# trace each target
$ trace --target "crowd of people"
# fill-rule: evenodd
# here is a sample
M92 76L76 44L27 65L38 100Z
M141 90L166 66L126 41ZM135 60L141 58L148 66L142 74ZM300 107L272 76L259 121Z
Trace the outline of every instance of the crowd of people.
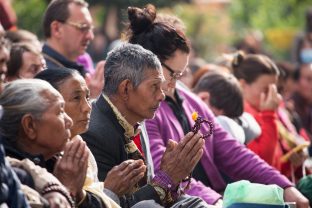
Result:
M105 59L94 65L92 58L86 51L94 36L93 20L85 0L52 0L46 9L43 19L43 30L45 39L42 44L37 36L28 31L19 29L5 31L0 23L0 175L0 207L55 207L103 208L204 207L223 208L223 193L229 183L244 180L265 185L274 184L282 188L285 202L295 202L298 208L312 207L312 167L311 163L312 117L312 10L307 10L306 31L298 36L294 43L294 61L277 62L263 52L242 43L237 50L211 63L197 63L193 56L191 43L185 33L187 29L178 17L158 14L153 4L142 8L128 7L128 23L123 40L118 41Z

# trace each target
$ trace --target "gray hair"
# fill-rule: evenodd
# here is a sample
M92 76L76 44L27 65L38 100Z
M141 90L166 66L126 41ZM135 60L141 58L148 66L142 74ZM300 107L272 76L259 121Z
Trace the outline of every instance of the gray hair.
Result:
M147 70L156 70L162 72L161 64L157 56L150 51L145 49L141 46L135 44L125 43L111 51L108 55L105 65L105 70L104 74L105 80L105 85L103 91L107 96L114 95L117 91L118 87L122 81L128 79L132 84L136 88L146 78L144 75Z
M3 114L0 120L0 130L1 134L7 137L10 141L15 142L19 132L21 129L21 121L24 115L29 114L39 119L44 112L49 108L51 104L51 100L47 98L43 93L48 91L56 96L61 96L58 91L51 86L48 82L42 80L36 79L19 79L21 80L16 80L5 85L4 89L0 96L0 104L3 109Z

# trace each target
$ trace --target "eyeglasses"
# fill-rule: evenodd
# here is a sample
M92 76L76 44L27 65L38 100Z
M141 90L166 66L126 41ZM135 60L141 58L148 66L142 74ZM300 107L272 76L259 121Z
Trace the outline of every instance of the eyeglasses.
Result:
M160 64L165 67L170 73L171 78L174 80L178 80L183 76L183 72L177 72L172 69L172 68L167 65L163 63Z
M66 24L67 24L74 27L79 30L83 33L86 33L93 30L94 28L94 26L93 25L89 25L85 23L78 23L70 21L67 21L63 23Z

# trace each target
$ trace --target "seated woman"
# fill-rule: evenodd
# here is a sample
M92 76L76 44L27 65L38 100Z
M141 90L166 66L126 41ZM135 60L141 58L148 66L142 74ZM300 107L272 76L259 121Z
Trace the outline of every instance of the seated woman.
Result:
M36 74L45 69L45 61L39 50L34 46L29 43L16 43L18 44L13 44L13 45L10 51L10 58L7 64L7 79L8 81L12 81L17 79L28 78L33 78Z
M10 83L6 85L0 97L0 102L3 108L3 115L0 120L1 141L3 142L6 149L6 154L19 160L12 160L14 159L8 158L18 176L23 176L24 179L31 177L33 184L31 187L36 189L44 197L48 200L51 207L57 207L62 205L66 207L74 207L72 200L66 189L62 186L60 182L45 170L34 165L32 162L23 160L24 158L28 158L39 164L41 160L54 156L52 152L57 152L61 151L66 143L69 136L69 127L73 124L68 116L62 112L64 102L61 96L46 82L34 80L18 80ZM49 133L49 136L45 136L45 132ZM23 174L19 171L16 169L23 170ZM28 194L29 188L27 188L26 196ZM26 190L24 186L22 191ZM53 130L47 131L51 128Z
M268 163L280 171L280 172L291 179L292 169L296 169L301 166L305 158L306 157L296 148L295 141L291 146L289 142L290 134L295 137L284 125L284 122L278 116L277 111L281 101L281 96L277 90L277 82L280 74L279 70L273 61L266 56L262 55L245 55L242 53L237 53L232 62L233 72L237 79L239 80L244 96L245 111L253 115L261 127L262 134L250 143L249 142L248 147Z
M238 82L235 77L230 74L226 73L221 73L217 71L210 71L201 77L193 90L210 108L214 113L219 124L235 138L241 143L247 143L261 134L261 130L259 125L251 115L243 111L243 96Z
M64 98L66 104L64 111L73 119L73 125L70 130L71 132L71 140L73 141L77 140L80 142L84 143L79 134L83 133L88 129L91 110L91 106L89 102L89 90L85 81L81 75L77 71L66 68L62 68L60 69L49 69L42 72L37 75L36 78L48 81L53 87L59 91ZM131 160L132 165L126 165L131 161L129 160L125 161L108 173L108 175L103 183L98 180L97 175L98 171L96 162L91 152L88 150L89 155L87 175L83 185L83 189L94 193L101 197L107 207L116 207L117 205L103 193L104 186L105 184L105 193L119 203L118 195L120 197L130 190L144 175L146 168L142 160L135 161ZM72 170L64 170L59 173L70 172ZM78 173L73 172L67 176L69 177ZM78 168L77 172L81 172Z
M27 158L31 160L36 164L46 168L56 176L60 181L69 191L79 207L107 207L99 197L92 193L82 191L82 186L86 176L89 152L84 142L78 140L67 142L70 138L70 129L73 123L71 119L64 111L65 103L63 98L58 91L53 88L49 83L41 80L27 79L23 80L17 80L7 84L3 92L0 97L0 103L3 107L3 116L0 121L1 132L3 135L3 141L6 152L8 156L21 160ZM59 152L64 151L64 155L56 157ZM72 175L76 172L80 172L80 174Z

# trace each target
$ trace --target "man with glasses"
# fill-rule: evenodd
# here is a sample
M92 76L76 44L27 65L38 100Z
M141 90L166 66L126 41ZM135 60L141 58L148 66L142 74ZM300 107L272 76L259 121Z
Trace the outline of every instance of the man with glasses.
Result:
M92 18L88 9L88 4L83 0L53 0L48 6L45 12L43 23L43 28L46 41L43 47L43 54L46 60L48 68L62 66L75 69L79 71L84 77L86 72L83 65L78 64L76 60L79 56L84 54L90 42L94 39Z
M53 0L48 6L44 14L43 27L46 42L43 47L42 51L48 68L65 67L75 69L81 73L85 78L90 91L90 98L95 98L100 94L104 84L104 79L103 75L104 71L104 61L100 61L97 65L95 71L90 71L81 64L78 63L77 59L81 60L83 56L87 62L90 62L90 58L86 52L86 50L90 42L94 38L92 18L88 9L88 4L83 0ZM93 66L93 63L88 64Z

